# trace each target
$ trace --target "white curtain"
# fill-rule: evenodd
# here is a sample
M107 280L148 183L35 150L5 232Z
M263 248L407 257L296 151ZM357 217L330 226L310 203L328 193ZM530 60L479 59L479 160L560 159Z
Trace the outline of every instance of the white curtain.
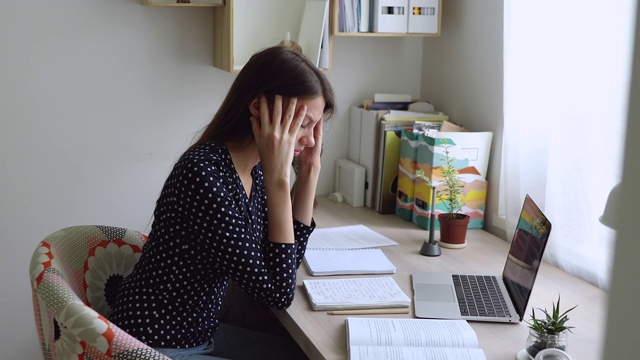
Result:
M504 51L505 76L502 187L501 201L509 235L514 231L525 194L529 193L548 217L553 226L545 254L546 260L602 288L607 288L613 252L615 232L599 222L609 191L621 180L623 150L629 87L636 0L595 1L591 0L506 0L505 4Z

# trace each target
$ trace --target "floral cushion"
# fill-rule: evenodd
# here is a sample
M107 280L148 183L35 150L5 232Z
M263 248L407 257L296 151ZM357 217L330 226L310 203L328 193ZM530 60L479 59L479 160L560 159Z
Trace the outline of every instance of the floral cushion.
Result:
M116 227L87 225L64 228L47 236L38 246L32 257L30 265L30 273L35 319L44 360L55 359L169 359L126 333L107 320L120 283L133 269L140 256L147 237L139 232Z

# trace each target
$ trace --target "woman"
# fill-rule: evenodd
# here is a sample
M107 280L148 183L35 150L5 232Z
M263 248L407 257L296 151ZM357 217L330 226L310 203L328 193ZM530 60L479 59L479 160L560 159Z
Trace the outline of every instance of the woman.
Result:
M323 122L335 112L333 90L324 75L303 55L284 46L276 46L254 54L238 75L217 113L198 139L179 159L165 183L156 205L149 239L134 270L121 284L110 320L133 336L175 359L211 359L215 356L243 357L242 353L269 359L269 350L283 350L281 345L252 349L253 340L237 344L239 337L230 327L220 326L219 311L230 279L259 302L278 309L286 309L293 300L296 282L296 271L304 255L308 237L315 227L312 213L319 173ZM296 187L291 192L290 173L294 157L297 169Z

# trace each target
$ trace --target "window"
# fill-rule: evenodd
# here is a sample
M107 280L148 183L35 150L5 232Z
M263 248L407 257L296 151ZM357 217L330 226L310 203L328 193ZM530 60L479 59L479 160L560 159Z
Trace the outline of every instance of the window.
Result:
M543 1L507 0L505 4L504 71L504 120L501 196L507 234L513 233L525 193L530 194L554 224L545 254L546 259L567 271L602 288L607 288L613 252L615 233L598 221L611 188L620 181L621 174L630 74L636 1L632 0L607 2L588 0Z

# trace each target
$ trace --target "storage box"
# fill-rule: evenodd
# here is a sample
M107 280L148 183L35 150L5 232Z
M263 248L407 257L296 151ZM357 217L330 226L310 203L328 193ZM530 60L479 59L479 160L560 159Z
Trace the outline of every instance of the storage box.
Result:
M420 33L439 34L440 5L440 0L409 0L408 17L408 33Z
M373 15L373 31L381 33L407 33L408 25L408 0L374 0Z
M491 137L492 133L438 133L438 136L448 136L446 137L430 137L419 134L417 138L416 165L416 171L423 170L426 177L430 179L436 187L436 193L446 188L440 168L447 163L443 145L449 144L449 157L454 159L451 165L458 170L460 178L464 184L463 193L465 205L460 212L471 217L468 228L482 228L484 224L484 213L486 204L487 182L481 173L467 156L468 149L462 148L453 138L458 134L477 134L477 139ZM429 229L432 193L431 187L422 179L416 178L414 182L414 201L412 222L426 229ZM488 145L485 140L476 142L481 148L475 149L471 154L482 154L488 158L490 139ZM436 199L435 210L436 215L447 212L445 205ZM436 219L434 230L439 230L439 223Z

